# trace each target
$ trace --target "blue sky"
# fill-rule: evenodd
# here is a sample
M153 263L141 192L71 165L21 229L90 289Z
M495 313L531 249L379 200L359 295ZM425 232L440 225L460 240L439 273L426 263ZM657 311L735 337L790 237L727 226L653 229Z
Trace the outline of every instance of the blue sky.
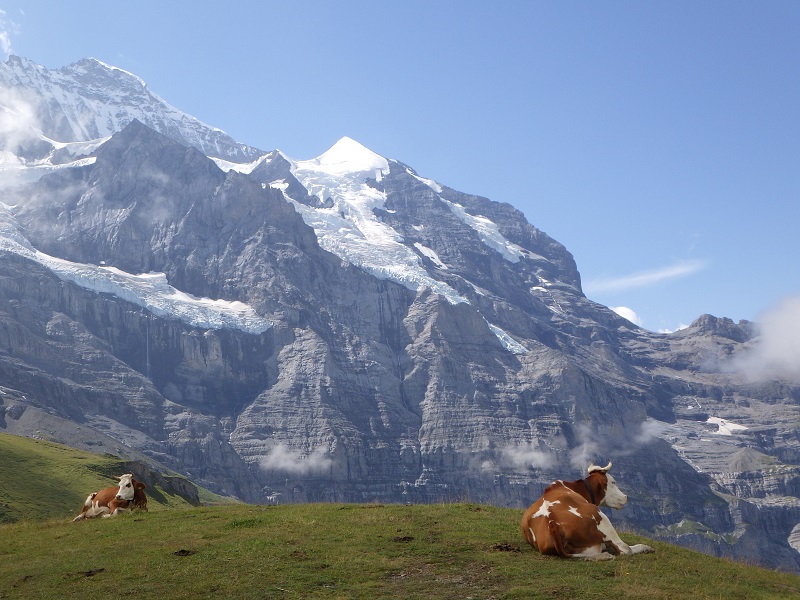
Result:
M323 1L271 2L0 2L0 58L12 52L54 69L90 56L137 74L163 99L243 142L267 150L277 148L297 159L314 158L345 135L446 185L516 206L533 224L565 245L575 256L587 296L607 306L631 308L642 325L650 330L673 329L705 313L753 321L787 298L800 295L800 25L800 2L775 0L768 2L549 2Z

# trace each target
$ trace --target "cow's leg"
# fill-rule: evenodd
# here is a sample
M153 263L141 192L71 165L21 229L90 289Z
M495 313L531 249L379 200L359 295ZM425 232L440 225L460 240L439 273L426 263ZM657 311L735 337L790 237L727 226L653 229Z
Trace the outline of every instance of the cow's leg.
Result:
M104 514L103 517L109 517L116 516L123 512L129 512L129 503L128 501L113 499L108 504L107 510L107 514Z
M582 552L573 554L569 557L575 559L591 561L601 561L614 560L615 556L607 552L603 551L602 544L584 549Z
M654 549L644 544L637 544L631 547L623 541L618 534L608 518L604 513L599 512L602 521L598 524L598 528L604 537L604 542L619 554L627 554L650 553L654 552Z
M92 502L97 494L97 492L88 495L82 507L80 514L76 516L73 520L73 522L77 521L82 520L91 516L86 514L88 510L92 507Z

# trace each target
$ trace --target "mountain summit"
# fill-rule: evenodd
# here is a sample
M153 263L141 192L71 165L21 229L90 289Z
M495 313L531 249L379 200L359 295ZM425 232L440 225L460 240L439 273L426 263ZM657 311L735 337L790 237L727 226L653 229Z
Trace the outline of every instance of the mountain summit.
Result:
M567 249L528 222L515 207L451 189L396 159L382 157L347 137L313 160L298 160L245 146L164 102L134 75L90 59L53 71L13 56L0 70L0 430L150 461L178 471L217 492L260 503L319 501L431 502L464 499L523 508L555 478L582 476L591 461L611 461L631 500L615 521L688 546L777 568L800 571L800 466L800 386L780 379L754 381L734 368L759 343L757 326L705 315L676 334L648 333L584 296L576 263Z
M236 142L224 133L171 106L161 98L149 91L144 81L129 72L110 66L95 59L84 59L57 70L49 70L29 60L11 55L6 62L0 64L0 106L26 116L45 141L55 142L54 147L64 144L107 138L135 119L187 145L195 146L207 155L236 161L252 160L261 152Z
M340 176L352 173L369 173L373 175L379 172L388 171L389 167L388 161L365 147L351 138L345 136L338 141L324 153L318 157L309 161L300 161L297 167L302 169L306 164L309 170L314 166L317 170L325 172L333 176Z

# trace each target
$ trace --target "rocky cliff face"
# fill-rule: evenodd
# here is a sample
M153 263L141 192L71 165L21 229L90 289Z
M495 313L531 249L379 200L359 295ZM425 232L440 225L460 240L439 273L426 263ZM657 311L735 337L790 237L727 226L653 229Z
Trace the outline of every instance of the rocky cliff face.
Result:
M134 120L82 160L4 189L0 226L0 429L167 465L215 491L253 502L347 501L424 502L466 499L524 508L555 478L579 478L590 461L613 461L617 479L630 497L629 506L612 516L616 522L713 553L758 561L768 566L800 570L798 546L798 386L783 380L753 382L731 368L731 361L758 343L755 326L704 315L684 331L668 335L645 332L582 295L578 270L568 250L532 226L513 207L461 193L425 179L400 162L385 160L347 142L316 160L297 163L274 151L250 164L224 170L202 152ZM222 312L250 310L261 326L207 324L191 317L201 306ZM155 301L139 292L155 273L165 280Z

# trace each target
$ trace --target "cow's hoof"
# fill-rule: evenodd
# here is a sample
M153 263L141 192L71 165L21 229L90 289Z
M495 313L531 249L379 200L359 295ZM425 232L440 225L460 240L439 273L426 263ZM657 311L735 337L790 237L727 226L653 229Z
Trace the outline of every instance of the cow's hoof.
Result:
M655 549L647 545L643 544L638 544L631 547L635 554L642 553L655 553Z
M593 561L604 561L615 560L616 557L614 555L607 552L602 552L595 555L584 557L584 560Z

